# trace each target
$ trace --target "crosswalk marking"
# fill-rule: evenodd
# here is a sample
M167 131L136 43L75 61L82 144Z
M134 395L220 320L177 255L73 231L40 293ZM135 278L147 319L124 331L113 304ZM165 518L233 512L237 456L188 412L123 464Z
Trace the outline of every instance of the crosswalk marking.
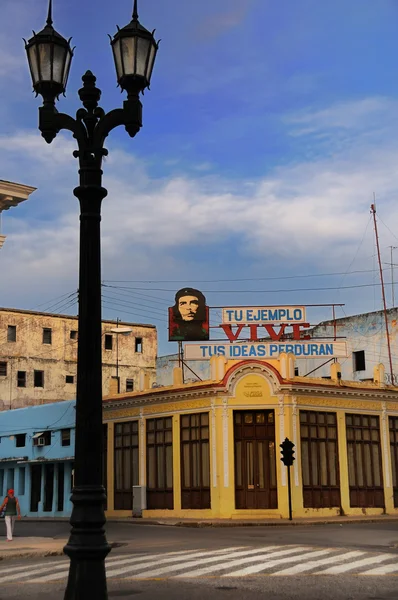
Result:
M332 575L348 574L378 576L398 573L398 554L377 552L364 550L344 550L330 547L324 548L290 544L288 545L250 546L226 547L214 550L203 548L169 552L122 554L109 556L105 561L108 579L117 577L126 580L139 580L160 577L179 579L196 578L211 576L226 578L256 576L264 574L281 577L305 574L318 575ZM69 572L69 559L43 560L26 565L18 564L0 569L0 581L6 583L49 583L66 579Z
M126 559L123 561L119 561L118 564L125 563L130 563L126 567L110 570L107 569L107 576L114 576L121 575L127 572L131 572L153 566L155 559L157 564L171 563L180 560L181 554L183 554L185 558L194 558L208 555L208 551L186 553L188 552L185 551L172 556L168 555L166 558L158 558L166 555L152 555L141 557L137 557L133 559ZM31 581L35 583L57 580L68 574L68 570L62 573L35 578ZM216 550L214 554L222 554L233 550L235 548ZM138 562L140 564L130 564Z
M319 571L315 574L340 574L351 570L355 568L359 568L363 566L374 563L382 562L392 558L396 558L396 555L390 554L382 554L384 555L370 557L357 561L343 565L335 566L325 570Z
M324 550L312 551L306 553L288 557L284 557L276 560L269 560L259 565L255 565L251 566L245 568L234 572L230 575L234 577L238 577L255 574L283 563L290 562L296 562L304 560L307 558L313 558L317 556L321 556L332 552L332 549L328 549Z
M9 581L17 580L23 577L23 578L38 574L45 572L48 572L48 566L44 566L46 567L37 568L25 573L15 573L11 575L1 577L1 583ZM59 569L63 569L65 565L60 565L59 566L55 566L52 568L56 570ZM59 577L58 573L55 577Z
M120 569L107 571L107 575L111 576L115 576L134 571L139 570L142 568L151 567L153 566L153 559L139 565L130 566ZM188 559L199 558L208 556L208 551L197 552L185 554L185 558ZM158 565L163 564L174 562L176 561L176 557L172 557L156 561ZM234 548L228 548L215 551L214 554L219 555L224 555L236 549ZM147 577L147 572L145 572L145 576ZM175 564L173 568L176 568Z
M386 574L391 573L398 570L398 563L395 564L385 565L383 565L375 568L361 573L363 574L361 575L382 575Z
M10 573L11 569L13 573L14 573L18 571L26 571L28 566L24 565L20 565L22 566L12 566L12 569L8 568L0 569L0 576L4 573ZM44 562L39 564L34 566L46 566L46 568L56 565L61 565L60 561L51 561L49 562ZM64 566L70 563L69 562L69 561L61 561ZM1 581L3 580L1 576Z
M228 568L228 569L235 566L239 566L245 563L250 562L261 560L270 556L270 552L266 552L266 548L260 549L264 552L265 551L262 555L245 559L234 560L223 565L217 565L209 567L202 569L197 569L181 575L175 576L180 578L187 577L194 577L201 576ZM285 547L288 549L283 549L277 552L271 554L273 556L286 555L290 554L295 553L306 548L304 547Z
M153 570L145 573L145 578L157 577L173 570L180 570L200 565L212 563L221 560L218 556L214 557L205 558L205 559L191 561L177 565L169 566ZM226 566L227 566L233 563L232 558L252 556L249 560L259 560L255 555L266 550L269 552L279 546L271 546L269 547L249 551L246 549L245 551L229 553L224 557ZM216 569L220 570L224 566L217 565ZM238 562L241 563L240 559Z
M333 557L328 556L328 557L323 559L310 561L303 564L299 564L289 568L280 570L271 575L277 576L294 575L299 574L317 567L324 564L330 564L331 560L335 562L342 562L348 559L355 558L363 555L365 553L361 551L353 551Z

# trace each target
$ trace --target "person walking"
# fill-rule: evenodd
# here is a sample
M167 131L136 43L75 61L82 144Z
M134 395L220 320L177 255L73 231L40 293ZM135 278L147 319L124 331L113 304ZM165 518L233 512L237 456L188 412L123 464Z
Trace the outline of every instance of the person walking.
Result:
M21 520L21 515L19 503L17 497L14 496L14 489L9 489L5 498L0 508L0 513L5 509L5 519L7 535L7 541L12 541L13 537L14 524L17 516Z

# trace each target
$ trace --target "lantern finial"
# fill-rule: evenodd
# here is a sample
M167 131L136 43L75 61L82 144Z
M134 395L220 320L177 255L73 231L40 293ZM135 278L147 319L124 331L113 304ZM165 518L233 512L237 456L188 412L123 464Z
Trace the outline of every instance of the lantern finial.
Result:
M137 4L137 0L134 0L133 14L132 17L133 21L138 21L138 15Z
M48 13L47 20L46 22L48 26L52 26L53 23L52 18L52 0L49 0Z

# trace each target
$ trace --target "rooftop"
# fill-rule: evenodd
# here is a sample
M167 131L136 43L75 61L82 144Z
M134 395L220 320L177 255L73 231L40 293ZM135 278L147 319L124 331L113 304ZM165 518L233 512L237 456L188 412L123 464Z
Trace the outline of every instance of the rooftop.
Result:
M52 313L12 308L0 307L0 312L8 312L28 315L47 316L53 318L58 318L75 320L79 319L77 315L71 315ZM111 320L102 319L102 323L107 323L122 326L131 326L147 328L156 329L156 326L151 324L133 323L132 322Z

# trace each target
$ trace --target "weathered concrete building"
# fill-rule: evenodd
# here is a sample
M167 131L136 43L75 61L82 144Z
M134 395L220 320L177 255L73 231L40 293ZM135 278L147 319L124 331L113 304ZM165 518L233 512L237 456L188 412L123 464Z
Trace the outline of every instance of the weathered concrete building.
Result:
M24 406L75 399L76 391L77 352L78 338L78 318L73 316L0 308L0 410L24 407ZM118 379L120 392L143 388L143 384L151 386L155 378L157 347L157 334L155 326L123 322L102 321L103 390L103 394L118 393Z
M311 329L311 338L332 339L336 336L347 341L347 358L340 361L341 367L342 379L346 380L361 381L372 380L374 367L381 362L385 365L385 384L398 383L398 308L387 309L387 317L393 369L393 377L391 377L390 370L384 311L378 311L344 317L331 321L322 322ZM330 377L330 360L324 360L316 358L296 360L296 366L299 375L311 374L317 377Z

